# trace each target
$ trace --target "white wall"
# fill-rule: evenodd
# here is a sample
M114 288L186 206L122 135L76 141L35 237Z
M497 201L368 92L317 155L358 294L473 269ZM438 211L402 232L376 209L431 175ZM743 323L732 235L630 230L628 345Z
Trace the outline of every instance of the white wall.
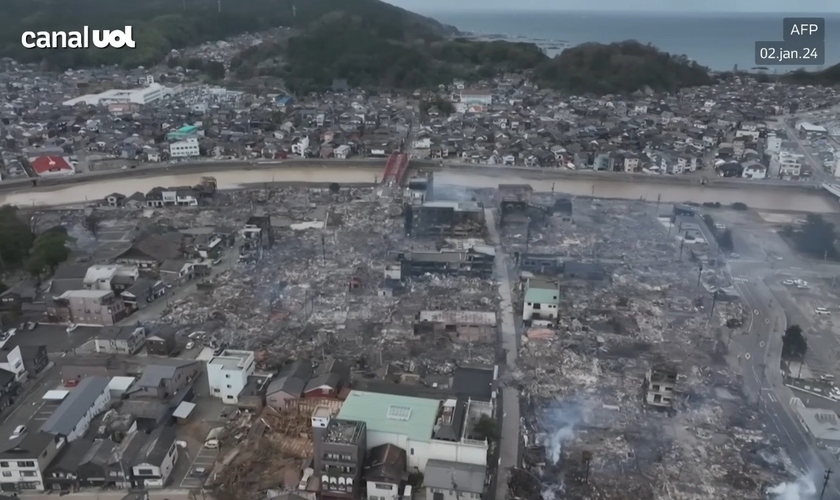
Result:
M211 395L221 399L227 403L234 404L238 403L238 396L246 384L249 375L254 374L254 357L252 351L247 359L234 368L228 370L228 364L221 361L226 360L235 359L233 357L217 356L207 364L208 384Z
M389 483L380 483L372 481L367 481L367 488L368 500L397 500L399 490L398 485Z
M200 155L200 150L198 140L194 138L190 138L183 141L179 141L175 142L170 145L170 156L174 158L183 157L192 157Z
M523 308L523 320L540 319L556 319L558 316L559 310L557 305L549 304L542 304L538 310L534 309L533 303L525 302Z
M23 379L26 375L21 353L19 346L6 353L6 362L0 362L0 367L15 374L16 380L19 381Z
M176 443L173 443L168 453L164 458L160 467L146 463L141 464L133 467L132 471L135 477L140 477L144 478L144 486L162 488L166 485L167 480L171 474L178 457L178 448ZM138 469L151 469L158 478L148 478L138 474Z
M428 460L432 459L447 460L486 466L487 446L475 445L435 440L425 441L413 441L404 435L392 433L373 431L368 430L367 437L368 450L383 444L392 444L405 450L407 457L407 468L409 472L416 470L424 472Z

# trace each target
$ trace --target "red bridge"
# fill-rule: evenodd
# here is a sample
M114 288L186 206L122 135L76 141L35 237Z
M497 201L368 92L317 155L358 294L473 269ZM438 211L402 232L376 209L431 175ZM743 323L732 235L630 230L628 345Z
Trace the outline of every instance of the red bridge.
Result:
M383 173L382 180L382 184L392 186L399 186L403 180L408 168L409 158L406 153L392 153L387 160Z

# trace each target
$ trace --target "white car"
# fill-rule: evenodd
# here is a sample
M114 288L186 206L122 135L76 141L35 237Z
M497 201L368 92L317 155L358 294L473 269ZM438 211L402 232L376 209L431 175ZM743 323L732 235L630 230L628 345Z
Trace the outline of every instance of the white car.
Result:
M807 286L808 284L808 282L804 280L798 279L793 279L794 283L799 286Z
M189 341L186 345L186 349L188 350L192 349L195 345L195 342L193 341Z
M67 333L73 332L74 330L78 328L78 325L74 323L71 323L66 329Z
M815 308L815 314L820 315L829 315L832 313L826 308L822 307L819 307Z
M715 223L715 228L719 230L725 230L726 228L725 224Z
M23 425L18 425L14 430L11 436L10 435L10 439L14 439L20 437L26 431L26 427Z
M796 286L798 287L796 288L801 289L807 289L810 287L806 284L800 284Z
M784 280L782 283L785 285L790 286L794 285L795 283L795 281L793 280Z

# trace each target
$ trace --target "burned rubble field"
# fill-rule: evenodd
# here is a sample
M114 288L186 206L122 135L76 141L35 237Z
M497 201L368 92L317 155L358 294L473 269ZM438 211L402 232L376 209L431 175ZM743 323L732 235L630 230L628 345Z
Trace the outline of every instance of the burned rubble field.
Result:
M511 484L514 494L523 498L652 499L765 498L766 488L784 476L790 462L772 436L765 435L754 405L746 402L740 390L739 376L726 362L726 337L720 326L729 318L745 314L738 303L717 303L710 319L711 303L703 304L698 283L698 265L680 254L678 242L656 218L657 206L647 203L578 199L573 202L574 225L555 217L531 222L530 232L525 221L508 221L501 234L508 256L520 252L566 255L570 260L602 262L611 278L603 281L560 280L560 323L555 335L526 337L519 352L518 369L506 382L519 388L525 423L524 471L514 471ZM665 412L644 404L643 385L648 368L666 362L678 370L676 405ZM715 270L704 270L703 282L721 281ZM547 196L542 196L544 206L554 202ZM523 299L521 285L514 293Z
M427 366L430 372L450 372L457 362L495 363L495 346L489 344L466 345L414 333L415 316L422 310L497 310L497 290L491 279L437 276L427 276L403 280L404 291L390 296L380 293L385 265L395 263L396 252L436 249L437 240L406 239L401 207L374 193L372 189L355 188L342 190L339 195L319 190L287 188L282 190L233 192L225 211L201 211L194 224L240 226L255 210L271 214L273 243L255 263L241 263L200 286L197 293L173 303L161 321L198 327L234 347L264 351L266 365L281 365L293 359L342 358L363 372L389 364L407 367L411 363ZM314 220L327 220L325 230L299 227L294 224Z

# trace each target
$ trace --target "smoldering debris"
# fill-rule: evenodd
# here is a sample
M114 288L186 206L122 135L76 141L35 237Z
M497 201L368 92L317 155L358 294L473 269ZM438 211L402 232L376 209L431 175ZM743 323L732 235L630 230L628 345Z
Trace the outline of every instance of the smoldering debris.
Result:
M726 348L728 335L742 335L741 329L726 328L727 320L749 316L737 301L718 301L712 311L709 288L728 286L724 273L707 263L699 273L699 263L691 259L703 253L701 247L686 251L657 219L655 203L574 199L573 204L574 222L550 215L539 227L517 227L514 221L503 228L502 241L509 254L526 254L582 263L573 274L549 265L533 266L514 290L514 301L522 304L526 279L551 273L560 291L559 319L524 332L516 370L507 375L509 382L522 388L525 405L525 467L543 482L538 492L527 492L522 498L588 499L665 498L683 500L714 498L764 499L766 485L779 484L788 476L785 465L769 464L756 454L758 449L778 449L776 438L765 433L761 415L749 410L744 403L738 364ZM645 381L653 367L665 363L678 368L671 404L656 406L646 399ZM559 195L534 194L533 201L549 207ZM603 269L607 277L596 279L579 269Z

